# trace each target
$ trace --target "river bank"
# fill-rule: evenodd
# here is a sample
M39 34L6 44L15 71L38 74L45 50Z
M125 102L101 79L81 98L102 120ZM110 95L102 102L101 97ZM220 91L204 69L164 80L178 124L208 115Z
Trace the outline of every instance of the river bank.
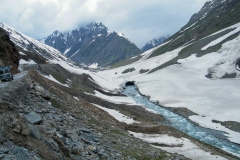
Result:
M144 97L141 97L141 95L137 90L136 88L127 86L123 93L131 97L136 101L150 109L151 109L163 115L167 120L171 122L170 126L171 126L187 134L192 137L200 140L206 143L216 146L234 154L240 154L239 152L240 150L240 146L236 144L232 143L225 138L223 138L223 134L219 132L197 126L195 126L189 122L184 118L181 116L176 115L171 112L168 111L161 108L153 103L148 101L148 98ZM171 118L169 120L168 116L169 117Z

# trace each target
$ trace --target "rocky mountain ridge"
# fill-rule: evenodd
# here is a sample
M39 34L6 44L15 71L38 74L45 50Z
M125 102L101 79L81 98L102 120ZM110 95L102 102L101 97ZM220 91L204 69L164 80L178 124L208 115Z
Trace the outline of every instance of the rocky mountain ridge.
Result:
M140 54L142 52L138 49L136 45L129 41L123 34L112 31L114 32L109 31L107 27L101 23L93 22L83 26L79 26L78 28L71 31L63 32L56 31L51 35L46 38L47 39L42 40L44 43L57 49L63 54L75 62L81 64L90 65L96 63L101 67L105 67L110 66L117 62Z
M206 2L202 9L197 13L192 16L189 22L176 33L172 36L167 39L168 43L158 48L151 53L148 58L160 55L174 50L178 48L183 47L178 55L178 56L157 67L149 72L151 73L155 71L174 64L178 64L178 60L186 58L193 54L197 54L198 58L209 53L218 51L222 46L226 42L234 39L239 35L238 26L239 21L240 17L240 1L234 0L214 0ZM214 41L219 42L206 48L210 42ZM238 75L234 72L231 77L235 77ZM211 78L213 74L209 73L210 74L206 76ZM233 68L235 68L236 63L233 63ZM237 61L237 59L233 59L230 61ZM234 34L229 33L233 32ZM221 77L225 77L224 75Z
M205 3L205 4L200 11L192 16L187 24L184 26L177 32L166 40L170 42L166 44L157 49L150 57L156 56L164 53L168 51L171 51L181 46L197 42L200 39L210 35L213 33L225 28L226 28L239 22L240 15L239 12L240 1L236 0L213 0ZM227 33L231 31L229 30ZM217 38L216 36L215 39Z
M144 52L148 50L156 47L163 43L169 36L161 36L157 38L154 38L148 42L143 46L141 50L143 51L141 52Z

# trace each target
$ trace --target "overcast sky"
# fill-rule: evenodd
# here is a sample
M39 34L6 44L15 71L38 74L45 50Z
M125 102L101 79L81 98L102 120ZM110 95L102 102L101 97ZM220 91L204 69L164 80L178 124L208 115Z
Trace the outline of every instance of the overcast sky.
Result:
M50 35L54 30L64 31L74 29L81 23L94 21L103 23L110 31L114 31L122 33L140 48L148 41L157 36L162 36L174 34L176 32L184 25L188 22L190 18L194 13L198 12L207 0L0 0L0 21L33 38L40 39Z

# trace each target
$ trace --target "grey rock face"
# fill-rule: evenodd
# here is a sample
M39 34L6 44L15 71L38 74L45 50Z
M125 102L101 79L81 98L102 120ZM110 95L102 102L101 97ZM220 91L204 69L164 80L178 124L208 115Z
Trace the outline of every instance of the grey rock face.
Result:
M51 95L49 91L48 91L42 87L38 85L37 85L33 87L35 88L34 89L38 92L39 92L42 97L46 99L50 99Z
M36 112L31 112L28 114L24 115L27 120L31 123L34 124L38 124L42 122L42 120L41 116L35 113Z

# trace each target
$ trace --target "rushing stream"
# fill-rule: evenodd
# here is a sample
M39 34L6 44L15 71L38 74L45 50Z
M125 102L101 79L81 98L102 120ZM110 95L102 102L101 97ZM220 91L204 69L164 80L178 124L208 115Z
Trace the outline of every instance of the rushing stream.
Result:
M233 143L226 139L222 132L200 127L192 123L185 118L166 109L149 101L148 99L140 94L134 85L129 85L124 89L123 94L124 94L134 99L137 103L141 104L150 109L151 109L164 116L166 120L170 122L168 125L172 126L176 129L181 131L194 138L206 143L214 146L221 149L234 154L240 156L240 145Z

